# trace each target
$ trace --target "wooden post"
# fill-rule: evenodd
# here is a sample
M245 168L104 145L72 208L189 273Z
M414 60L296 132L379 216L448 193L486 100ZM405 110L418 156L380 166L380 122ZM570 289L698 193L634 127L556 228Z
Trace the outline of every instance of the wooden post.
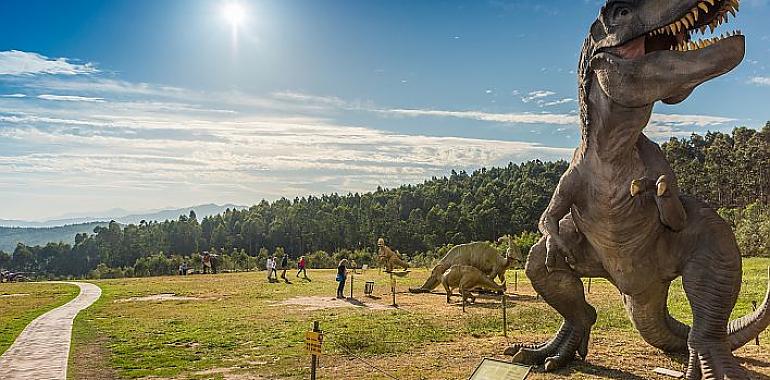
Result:
M589 277L588 280L588 286L587 291L590 295L591 292L592 278Z
M317 355L313 354L312 356L311 354L311 380L316 380L316 369L318 360ZM314 321L313 324L313 331L316 332L320 332L320 328L319 323L318 321Z
M505 338L507 338L507 295L503 291L502 298L502 308L503 326L503 330Z
M757 308L757 301L752 301L752 307L755 312ZM759 339L759 335L758 334L755 338L755 343L758 347L760 344Z
M460 289L460 292L462 300L462 309L463 313L465 313L466 303L466 298L464 293L462 289Z
M350 288L350 298L353 299L353 291L354 279L355 269L352 270L350 278L351 278L350 283L351 281Z
M391 271L390 276L391 285L392 301L392 306L394 307L398 307L397 303L396 302L396 298L395 279L393 278L393 274Z
M517 292L518 290L518 270L515 270L514 273L514 291Z

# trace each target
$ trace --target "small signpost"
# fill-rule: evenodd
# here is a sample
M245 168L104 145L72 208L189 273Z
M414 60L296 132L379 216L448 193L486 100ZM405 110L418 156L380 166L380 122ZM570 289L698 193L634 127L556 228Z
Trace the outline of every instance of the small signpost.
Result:
M488 358L484 358L474 371L469 380L524 380L529 374L531 367L519 365L504 361Z
M322 353L323 335L320 329L318 321L314 321L313 326L313 330L305 333L305 345L306 349L311 356L311 380L316 380L316 370L318 358Z

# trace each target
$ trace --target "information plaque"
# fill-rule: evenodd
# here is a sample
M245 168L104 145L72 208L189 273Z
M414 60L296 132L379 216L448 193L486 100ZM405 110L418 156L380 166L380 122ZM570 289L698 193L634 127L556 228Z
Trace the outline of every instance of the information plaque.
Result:
M531 367L511 363L495 359L488 358L484 358L474 371L469 380L522 380L526 378L530 371Z

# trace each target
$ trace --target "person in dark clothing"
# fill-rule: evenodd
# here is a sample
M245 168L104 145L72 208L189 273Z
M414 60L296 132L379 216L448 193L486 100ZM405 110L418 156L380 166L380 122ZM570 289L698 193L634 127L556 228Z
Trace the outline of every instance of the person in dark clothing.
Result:
M342 259L339 263L337 270L337 274L336 279L339 284L337 290L337 299L344 299L344 289L346 281L347 273L347 269L346 267L347 263L347 259Z

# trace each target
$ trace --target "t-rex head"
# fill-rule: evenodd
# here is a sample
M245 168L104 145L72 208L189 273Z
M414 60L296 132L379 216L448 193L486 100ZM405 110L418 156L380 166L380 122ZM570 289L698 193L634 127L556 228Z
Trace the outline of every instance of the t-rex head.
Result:
M730 14L735 17L739 7L739 0L609 0L601 10L597 20L593 24L585 43L581 59L581 96L584 100L594 74L603 92L614 102L625 107L642 107L651 105L660 99L669 104L675 104L687 98L698 85L732 70L742 61L745 51L745 39L739 31L723 33L721 37L698 39L708 30L714 33L719 26L727 21Z

